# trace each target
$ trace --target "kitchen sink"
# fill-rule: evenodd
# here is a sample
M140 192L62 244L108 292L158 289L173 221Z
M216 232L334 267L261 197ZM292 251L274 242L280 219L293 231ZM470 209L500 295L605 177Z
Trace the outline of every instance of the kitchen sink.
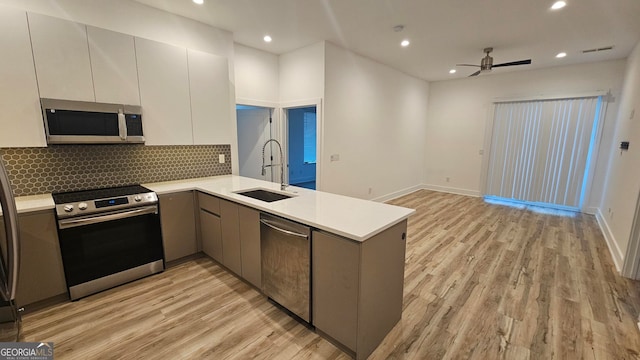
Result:
M293 195L289 195L281 193L271 191L263 189L250 189L252 190L247 190L235 192L237 194L253 198L259 200L267 202L272 202L282 200L293 197Z

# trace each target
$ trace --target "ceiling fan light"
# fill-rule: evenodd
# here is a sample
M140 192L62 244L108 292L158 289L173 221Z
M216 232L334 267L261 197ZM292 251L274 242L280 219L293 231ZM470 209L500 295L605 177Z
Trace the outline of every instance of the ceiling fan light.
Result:
M202 5L204 2L204 0L193 0L193 1L195 4Z
M456 69L452 69L450 70L449 71L450 74L454 74L458 71Z
M567 53L565 52L561 52L557 54L556 57L557 58L563 58L567 56Z
M404 41L403 39L400 45L403 47L407 47L410 43L410 41L405 39Z
M265 35L263 39L265 42L270 43L272 40L271 36L267 35Z
M558 10L566 6L567 5L565 1L556 1L551 7L552 10Z

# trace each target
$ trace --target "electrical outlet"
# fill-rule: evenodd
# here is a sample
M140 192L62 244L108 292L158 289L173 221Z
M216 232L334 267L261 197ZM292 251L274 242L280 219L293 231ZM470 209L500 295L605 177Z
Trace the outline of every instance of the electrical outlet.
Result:
M445 181L446 179L446 182L450 182L450 177L446 177Z
M372 194L372 187L369 187L368 190L368 194Z
M219 163L225 163L225 155L223 154L219 154Z
M484 150L482 149L481 149L478 151L479 155L483 155L484 154Z

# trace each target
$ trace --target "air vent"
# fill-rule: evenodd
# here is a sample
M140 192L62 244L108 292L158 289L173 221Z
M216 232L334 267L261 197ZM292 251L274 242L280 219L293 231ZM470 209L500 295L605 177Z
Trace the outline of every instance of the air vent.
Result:
M585 54L587 53L591 53L605 51L612 50L613 48L613 46L608 46L604 47L590 49L584 50L581 52Z

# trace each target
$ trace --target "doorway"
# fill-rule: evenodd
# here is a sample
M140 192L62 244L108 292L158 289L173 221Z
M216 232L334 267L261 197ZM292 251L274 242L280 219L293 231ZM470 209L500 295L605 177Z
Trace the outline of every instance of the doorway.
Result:
M290 185L311 189L315 190L317 186L316 182L317 148L317 113L316 106L307 106L309 107L291 108L285 109L287 122L287 146L288 168L288 181Z
M276 180L272 167L267 167L264 175L262 175L262 164L263 158L262 149L267 140L273 138L272 119L274 108L246 105L236 105L238 148L238 155L239 175L242 176L268 181L279 181L279 175ZM271 145L265 148L264 160L266 164L272 165L271 149Z

